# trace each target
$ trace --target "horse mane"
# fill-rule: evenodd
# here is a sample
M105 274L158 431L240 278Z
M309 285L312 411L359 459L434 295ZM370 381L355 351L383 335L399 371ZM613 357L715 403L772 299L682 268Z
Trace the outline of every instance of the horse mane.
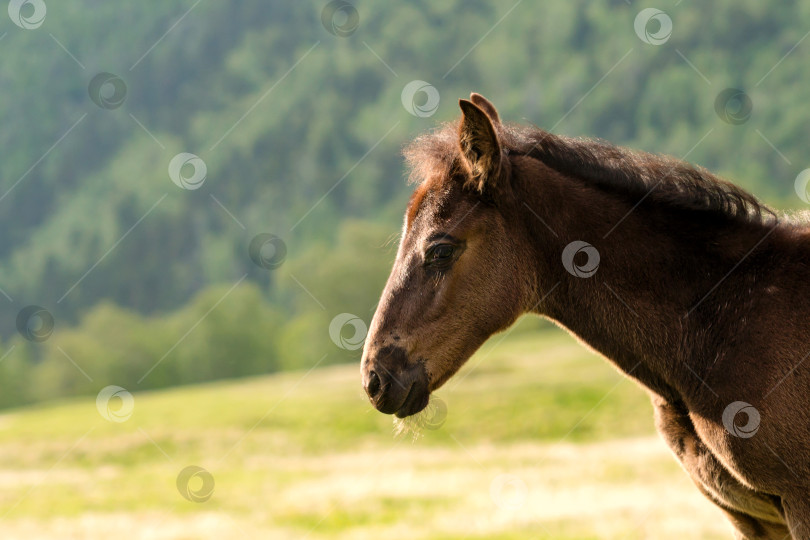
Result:
M528 156L567 176L575 178L613 194L626 197L633 205L643 200L669 209L702 213L737 223L768 224L776 218L776 213L745 190L714 175L705 169L668 156L647 153L616 146L598 139L574 138L558 135L530 126L499 124L496 128L503 151L508 154ZM455 171L461 157L458 141L458 122L451 122L417 138L405 148L404 155L410 170L409 182L437 181L436 178L449 178Z

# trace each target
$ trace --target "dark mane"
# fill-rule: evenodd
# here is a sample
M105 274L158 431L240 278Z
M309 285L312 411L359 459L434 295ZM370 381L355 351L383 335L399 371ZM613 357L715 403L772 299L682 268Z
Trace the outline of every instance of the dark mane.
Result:
M678 210L707 213L730 221L762 224L772 221L776 214L746 191L704 169L670 157L642 152L616 146L600 140L560 136L532 127L499 124L498 134L503 150L511 155L525 155L542 161L545 165L571 177L579 179L613 194L624 196L634 205L643 198L650 203ZM403 153L410 168L410 181L422 181L440 176L447 177L452 173L460 157L458 141L458 123L447 123L430 133L420 136L407 147Z

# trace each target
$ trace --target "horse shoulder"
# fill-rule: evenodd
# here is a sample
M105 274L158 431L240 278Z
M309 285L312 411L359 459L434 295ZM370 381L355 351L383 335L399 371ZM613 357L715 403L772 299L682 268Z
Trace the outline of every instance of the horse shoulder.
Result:
M787 533L781 512L778 498L759 492L743 483L727 469L697 433L692 419L684 403L671 403L657 396L653 396L656 426L660 434L682 466L702 493L724 511L738 530L747 538L784 538Z

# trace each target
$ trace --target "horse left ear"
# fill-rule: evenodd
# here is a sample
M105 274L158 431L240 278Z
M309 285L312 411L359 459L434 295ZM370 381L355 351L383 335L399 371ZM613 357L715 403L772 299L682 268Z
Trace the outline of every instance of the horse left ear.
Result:
M501 150L497 135L490 118L484 111L471 101L461 99L459 103L463 115L459 130L459 141L463 157L470 173L470 182L481 194L491 198L497 193L502 161Z

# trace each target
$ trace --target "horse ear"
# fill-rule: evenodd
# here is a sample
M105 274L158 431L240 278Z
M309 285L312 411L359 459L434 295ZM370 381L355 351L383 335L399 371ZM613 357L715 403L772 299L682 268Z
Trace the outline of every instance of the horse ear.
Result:
M480 108L470 101L461 99L459 103L463 115L459 130L459 141L463 158L470 171L471 183L480 193L492 197L498 190L497 184L501 169L501 149L495 129L489 116Z
M500 119L497 110L493 104L483 96L474 92L470 96L470 101L484 111L490 119L495 125L500 124Z

